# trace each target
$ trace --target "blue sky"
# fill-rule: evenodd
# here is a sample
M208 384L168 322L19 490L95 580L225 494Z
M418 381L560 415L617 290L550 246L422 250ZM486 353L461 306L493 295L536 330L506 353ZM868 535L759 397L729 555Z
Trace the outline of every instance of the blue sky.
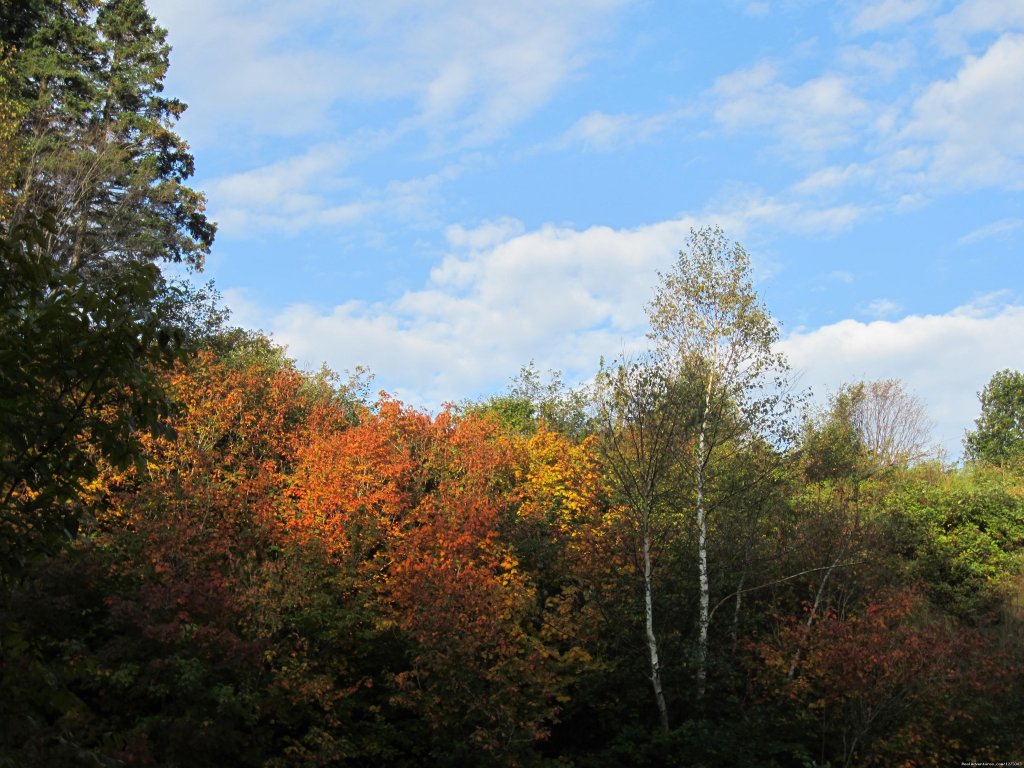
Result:
M978 411L976 393L997 369L1024 368L1024 6L1022 0L882 0L875 2L637 0L363 1L150 0L174 47L167 91L191 104L179 127L197 155L197 180L221 229L207 268L241 324L266 329L305 367L372 368L377 384L415 405L430 407L501 390L524 363L562 371L568 382L588 379L600 360L635 348L644 335L644 307L693 226L716 223L751 252L759 293L782 326L782 350L819 400L844 381L899 377L924 400L935 423L935 440L955 456Z

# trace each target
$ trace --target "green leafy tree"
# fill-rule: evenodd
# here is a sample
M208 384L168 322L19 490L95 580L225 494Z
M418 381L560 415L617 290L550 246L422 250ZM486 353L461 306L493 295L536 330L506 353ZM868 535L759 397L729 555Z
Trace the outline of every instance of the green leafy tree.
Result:
M152 369L167 363L176 355L174 328L167 326L158 310L158 268L151 264L131 263L104 281L95 282L59 266L39 247L48 234L45 225L16 227L0 244L0 415L0 567L5 579L19 572L25 561L75 530L79 513L75 497L83 482L93 478L99 458L124 466L141 455L138 439L143 432L161 433L169 405Z
M967 457L971 459L1001 465L1019 462L1024 456L1024 373L1007 369L995 373L988 384L979 394L981 413L975 423L977 428L967 434L964 443Z
M0 670L0 723L33 723L26 741L9 729L0 729L0 764L59 764L45 759L28 760L20 745L51 737L34 731L53 714L70 717L75 708L65 682L72 662L67 654L47 655L45 639L17 617L13 601L64 548L89 512L83 491L104 464L120 467L142 463L144 437L166 434L171 407L158 373L181 355L186 335L211 315L191 305L196 294L168 285L157 266L160 261L183 262L198 269L213 240L214 228L204 217L202 196L183 185L194 169L185 144L171 129L185 105L161 96L168 51L163 30L158 28L140 0L0 0L0 293ZM26 686L6 670L29 671Z
M949 473L932 478L923 473L916 473L894 488L880 504L876 514L888 547L909 577L926 585L926 594L945 612L971 624L982 624L998 620L1000 608L1007 596L1012 594L1021 569L1024 544L1024 500L996 470L981 467Z
M594 427L587 412L587 398L583 391L568 388L563 381L559 371L549 371L545 378L532 361L527 365L522 367L518 375L512 380L506 393L497 395L477 403L469 403L464 407L467 415L492 413L512 431L525 435L534 435L542 424L549 429L580 439L593 432Z
M27 760L21 746L37 739L62 741L57 731L40 732L15 726L74 716L81 708L65 683L73 657L48 651L36 624L26 623L11 601L67 544L87 512L80 494L104 461L120 467L142 460L141 436L164 433L171 406L154 372L177 356L174 328L168 326L158 307L159 270L154 264L132 262L98 282L63 267L45 253L46 222L30 226L24 221L0 239L0 581L0 705L0 764L25 765L61 765L48 759Z
M787 384L788 363L773 348L779 337L778 328L757 295L752 283L750 260L742 246L730 242L719 228L692 230L687 246L671 270L661 277L661 286L648 308L652 337L667 370L696 383L695 433L687 444L686 462L692 473L692 504L697 533L699 604L696 674L698 699L703 697L706 685L709 629L711 617L708 548L709 494L714 487L714 461L730 443L741 447L744 438L770 432L782 437L786 427L786 417L793 404Z
M142 0L35 0L23 3L3 1L0 33L0 152L5 163L0 214L0 314L0 513L3 525L0 552L5 574L18 573L14 561L43 550L77 525L76 492L94 473L98 458L119 465L140 457L138 435L160 430L168 405L155 373L178 355L186 334L209 335L222 318L200 305L207 294L168 284L156 263L179 260L199 268L215 231L202 213L203 197L182 184L193 171L193 160L172 127L185 105L161 95L169 48Z
M656 566L680 492L678 450L689 429L692 410L684 405L686 401L676 379L668 375L657 359L646 358L636 362L620 364L616 369L600 371L596 388L603 457L613 483L616 501L622 505L634 548L634 559L643 597L644 637L648 660L648 671L662 730L668 732L670 724L662 667L663 650L656 624L656 611L659 588Z
M0 42L0 225L8 221L13 211L14 199L13 194L17 181L17 170L21 160L23 143L20 138L20 128L25 112L25 106L16 96L16 87L17 79L13 59L13 49Z

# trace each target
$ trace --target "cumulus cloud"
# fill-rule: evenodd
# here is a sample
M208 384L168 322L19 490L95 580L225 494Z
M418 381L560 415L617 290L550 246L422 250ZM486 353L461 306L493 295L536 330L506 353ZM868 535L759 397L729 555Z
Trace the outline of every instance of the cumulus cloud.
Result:
M657 271L667 268L694 221L680 220L620 232L601 227L578 231L552 227L519 235L505 222L482 225L488 232L475 241L473 231L464 231L455 238L465 246L435 269L428 284L390 301L372 304L352 300L326 310L306 305L293 305L262 324L302 363L313 368L325 360L338 370L368 364L382 385L412 404L428 407L500 390L524 363L534 359L541 368L561 369L569 380L582 380L592 375L600 359L643 348L646 320L643 309L657 282ZM792 332L778 344L804 385L810 387L819 401L845 383L898 377L923 399L936 426L935 439L953 458L959 455L962 436L978 413L976 394L997 369L1024 369L1024 354L1015 340L1024 337L1024 307L1001 294L986 296L942 314L905 316L901 319L864 322L850 319L822 327ZM231 296L254 322L255 309L240 296ZM471 242L491 244L474 250Z
M993 185L1016 189L1024 188L1024 103L1019 94L1024 93L1024 35L1006 34L997 39L980 57L968 57L954 79L933 83L914 104L912 117L898 137L910 149L917 150L916 160L921 164L919 171L930 182L936 184L948 183L968 187Z
M839 74L826 73L796 85L789 85L781 81L777 67L766 61L752 67L717 78L710 94L716 105L714 112L716 120L729 131L736 132L768 128L792 151L819 153L853 143L873 112L867 103L854 93L850 82Z
M303 364L316 365L325 359L339 370L364 363L377 373L379 381L413 403L436 406L443 401L499 389L522 365L532 359L542 368L561 369L571 378L591 376L602 356L611 357L642 344L646 319L644 308L657 282L657 272L668 267L697 220L686 218L625 230L597 227L581 230L550 226L524 233L519 223L508 219L485 223L475 230L452 226L447 233L453 251L434 268L426 285L383 303L347 302L326 310L304 305L293 306L263 323Z
M499 390L527 360L535 360L539 367L563 370L569 381L588 379L601 359L642 348L646 324L644 308L658 282L657 273L668 268L691 228L705 222L723 224L734 237L766 210L723 216L686 217L623 230L597 226L581 230L550 225L528 232L518 220L506 218L483 222L477 227L452 226L446 230L449 254L435 265L423 286L381 302L348 301L328 308L296 303L273 316L262 315L241 296L232 295L232 303L242 307L249 324L269 329L302 364L314 367L325 361L338 370L366 364L377 374L381 385L413 404L427 407ZM899 377L924 399L937 426L936 439L954 456L959 454L961 436L977 414L976 394L996 369L1024 367L1024 355L1016 341L1024 336L1024 309L1007 294L982 297L944 314L907 316L901 319L851 320L790 333L779 345L807 384L822 398L845 382ZM897 302L882 298L865 308L877 318L898 316ZM856 278L848 272L832 272L828 278L845 284Z
M819 207L823 197L855 206L854 200L869 195L872 202L858 207L899 212L922 207L935 195L995 188L1018 190L1024 188L1024 102L1018 94L1024 93L1024 35L1004 32L976 55L964 55L954 76L931 82L912 98L887 102L864 102L850 107L853 121L836 129L837 135L860 143L859 157L845 164L826 164L814 169L790 187L787 193L799 199L816 200ZM790 137L794 146L802 142L811 146L827 146L814 138L818 132L827 135L831 121L843 112L796 110L800 119L809 113L808 124L790 126L782 108L760 104L761 97L744 95L747 86L734 85L724 90L738 95L726 108L740 111L726 124L763 123L783 138ZM770 94L779 86L775 72L763 67L734 75L739 83L763 83ZM794 100L801 87L784 87L778 103Z
M979 33L992 33L999 34L1016 30L1024 30L1024 4L1005 0L966 0L957 5L952 11L939 19L936 24L939 39L949 51L961 51L966 47L968 38Z
M993 305L992 297L983 298L940 315L912 315L893 321L860 322L852 319L819 328L790 334L780 345L804 383L812 387L819 400L842 384L863 380L899 378L923 398L936 425L935 438L954 457L960 455L963 430L971 427L979 409L976 394L987 383L993 372L1005 368L1024 369L1024 353L1016 341L1024 336L1024 306L1004 303Z

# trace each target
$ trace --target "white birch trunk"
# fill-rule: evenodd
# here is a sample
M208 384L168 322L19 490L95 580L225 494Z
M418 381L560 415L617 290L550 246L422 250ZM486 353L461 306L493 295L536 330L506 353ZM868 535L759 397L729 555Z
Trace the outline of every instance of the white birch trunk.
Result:
M737 587L731 633L731 638L734 644L738 641L742 602L743 589L746 577L746 559L745 557L744 569Z
M711 383L710 378L705 394L705 406L700 429L699 438L696 485L696 519L698 531L698 550L699 596L700 602L698 626L697 667L696 671L697 693L698 700L703 699L706 689L709 622L710 624L710 604L707 555L707 525L704 494L705 490L705 470L707 462L706 449L706 437L708 413L710 409Z
M654 629L653 615L652 576L650 544L650 533L646 512L643 527L643 574L645 609L645 625L650 664L650 677L656 700L662 729L667 732L669 728L668 714L660 676L660 662L656 635Z

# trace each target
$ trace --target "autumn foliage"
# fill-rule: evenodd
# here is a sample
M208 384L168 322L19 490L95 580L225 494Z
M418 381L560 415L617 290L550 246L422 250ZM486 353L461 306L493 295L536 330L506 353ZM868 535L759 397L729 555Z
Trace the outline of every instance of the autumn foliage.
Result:
M219 765L544 765L675 764L689 755L713 763L939 766L954 760L997 758L1013 743L1009 722L1022 694L1015 618L963 612L998 603L1005 590L982 602L972 581L972 599L945 613L914 561L941 572L945 548L927 548L927 560L905 561L907 540L921 549L945 497L929 489L914 508L881 485L852 492L845 479L801 480L794 475L763 497L733 495L735 531L762 524L758 548L711 550L726 565L746 551L743 583L754 588L737 607L723 585L717 589L733 620L712 624L708 698L700 707L678 695L667 702L676 728L659 736L644 669L642 581L636 529L602 457L600 437L561 434L539 420L530 430L514 429L487 407L427 414L386 396L367 403L324 374L300 373L274 346L256 337L222 352L204 352L164 374L173 405L162 430L143 436L145 461L131 467L106 462L76 496L85 511L82 536L40 563L8 595L7 616L17 620L22 646L6 641L4 691L21 709L4 723L4 749L24 764ZM686 526L667 517L657 539L659 612L668 684L679 691L692 673L688 628L698 615L684 567L693 544ZM1016 503L1012 491L972 494L958 491L980 509ZM997 519L984 510L957 518L962 541L968 522ZM1008 516L997 532L1007 559L1013 551ZM729 736L730 722L766 730ZM1013 583L1007 560L987 559L1006 574L1001 584ZM747 465L766 461L762 447Z

